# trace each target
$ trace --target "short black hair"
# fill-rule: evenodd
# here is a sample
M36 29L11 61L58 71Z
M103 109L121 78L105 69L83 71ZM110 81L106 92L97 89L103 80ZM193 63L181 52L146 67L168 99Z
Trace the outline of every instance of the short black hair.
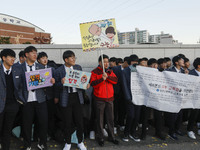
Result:
M181 54L178 55L174 57L173 56L172 62L174 66L176 66L176 62L177 62L181 59L183 59L183 57L179 56Z
M142 60L144 61L148 61L148 58L147 57L143 57Z
M0 54L0 55L3 62L3 55L5 57L10 56L15 58L16 56L16 52L15 54L14 50L10 49L3 49Z
M65 62L65 59L71 57L75 56L75 53L74 52L70 50L66 50L63 54L63 59Z
M155 58L150 58L147 63L148 67L149 66L153 64L158 62L157 61Z
M170 61L172 60L168 57L164 57L164 58L166 62Z
M185 57L185 55L180 53L181 54L176 55L184 59Z
M127 65L130 65L130 57L126 56L128 57L124 57L124 63L125 61L129 64Z
M109 57L107 55L103 54L103 59L107 58L109 61ZM100 55L98 59L98 62L101 62L102 60L102 55Z
M158 65L160 65L167 62L165 60L164 58L159 58L157 61Z
M44 52L40 52L39 54L38 52L37 60L38 60L43 57L47 57L48 59L48 55Z
M200 66L200 57L198 57L194 60L193 65L196 70L198 67L199 64Z
M139 60L138 56L134 54L132 55L130 55L130 61L134 61L138 62Z
M143 61L147 61L149 60L145 57L140 59L139 60L139 64Z
M25 54L23 50L21 51L20 51L18 55L19 55L19 59L21 57L25 57Z
M121 58L117 58L116 61L116 65L120 64L118 63L123 63L123 59Z
M184 59L184 63L189 62L189 59L185 57Z
M117 58L115 57L111 57L109 60L109 62L116 62L117 60Z
M33 46L29 46L24 49L24 54L35 51L36 53L37 51L36 47ZM26 56L26 55L25 54L25 56Z

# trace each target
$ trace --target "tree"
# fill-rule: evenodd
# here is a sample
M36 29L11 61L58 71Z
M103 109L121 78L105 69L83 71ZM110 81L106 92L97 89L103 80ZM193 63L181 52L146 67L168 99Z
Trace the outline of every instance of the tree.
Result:
M30 44L32 43L28 41L24 43L22 44Z
M10 41L10 37L0 37L0 44L11 44Z

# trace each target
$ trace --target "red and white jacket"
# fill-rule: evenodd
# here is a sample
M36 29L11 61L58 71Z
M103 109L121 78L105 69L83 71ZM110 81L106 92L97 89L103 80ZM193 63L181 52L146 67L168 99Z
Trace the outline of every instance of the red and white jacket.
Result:
M113 84L117 84L118 79L117 78L115 74L114 74L112 70L108 69L106 72L108 76L106 80L103 80L102 76L103 74L103 69L100 67L98 67L91 72L92 73L90 81L91 86L93 86L94 90L93 92L96 100L109 101L113 101L114 99L114 93Z

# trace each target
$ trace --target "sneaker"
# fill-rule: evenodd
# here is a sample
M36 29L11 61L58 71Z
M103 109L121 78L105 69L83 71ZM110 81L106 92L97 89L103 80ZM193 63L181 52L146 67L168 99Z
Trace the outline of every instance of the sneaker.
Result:
M67 144L66 142L64 149L63 147L63 150L70 150L71 148L71 144Z
M114 133L116 136L117 132L117 127L114 127Z
M180 130L176 130L176 134L180 135L178 136L183 136L183 134Z
M95 131L90 131L90 139L93 140L95 139Z
M129 137L125 135L124 136L122 139L124 142L129 142Z
M194 139L196 139L195 133L192 131L188 131L187 133L189 137L189 138Z
M159 138L161 140L166 140L165 134L164 136L162 133L158 133L160 134L155 134L155 137Z
M105 140L102 139L98 140L98 142L99 146L103 147L104 145L104 141Z
M138 136L134 135L131 135L130 133L129 137L136 142L140 142L140 138Z
M168 134L169 138L171 138L173 140L178 140L178 138L175 133L171 134Z
M115 139L110 140L108 141L111 142L116 145L119 145L119 141Z
M106 129L103 129L103 133L105 137L108 137L108 133L107 133Z
M47 146L42 145L38 144L37 147L41 150L47 150Z
M87 150L87 149L82 141L81 143L77 145L80 150Z
M200 129L198 129L198 135L200 135Z
M125 127L126 126L121 126L120 129L120 131L124 131Z

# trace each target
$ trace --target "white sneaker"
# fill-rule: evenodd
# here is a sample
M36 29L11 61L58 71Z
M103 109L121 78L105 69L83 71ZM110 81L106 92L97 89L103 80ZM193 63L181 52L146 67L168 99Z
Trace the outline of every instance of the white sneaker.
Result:
M81 143L77 145L80 150L87 150L87 149L82 141Z
M192 131L188 131L188 133L187 133L190 138L192 139L196 139L195 133Z
M70 150L71 148L71 144L67 144L66 142L64 149L63 147L63 150Z
M200 129L198 129L198 135L200 135Z
M90 138L91 140L95 140L95 131L90 131Z
M105 137L108 137L108 134L106 130L104 129L103 128L103 133Z
M117 127L114 127L114 134L117 134Z

